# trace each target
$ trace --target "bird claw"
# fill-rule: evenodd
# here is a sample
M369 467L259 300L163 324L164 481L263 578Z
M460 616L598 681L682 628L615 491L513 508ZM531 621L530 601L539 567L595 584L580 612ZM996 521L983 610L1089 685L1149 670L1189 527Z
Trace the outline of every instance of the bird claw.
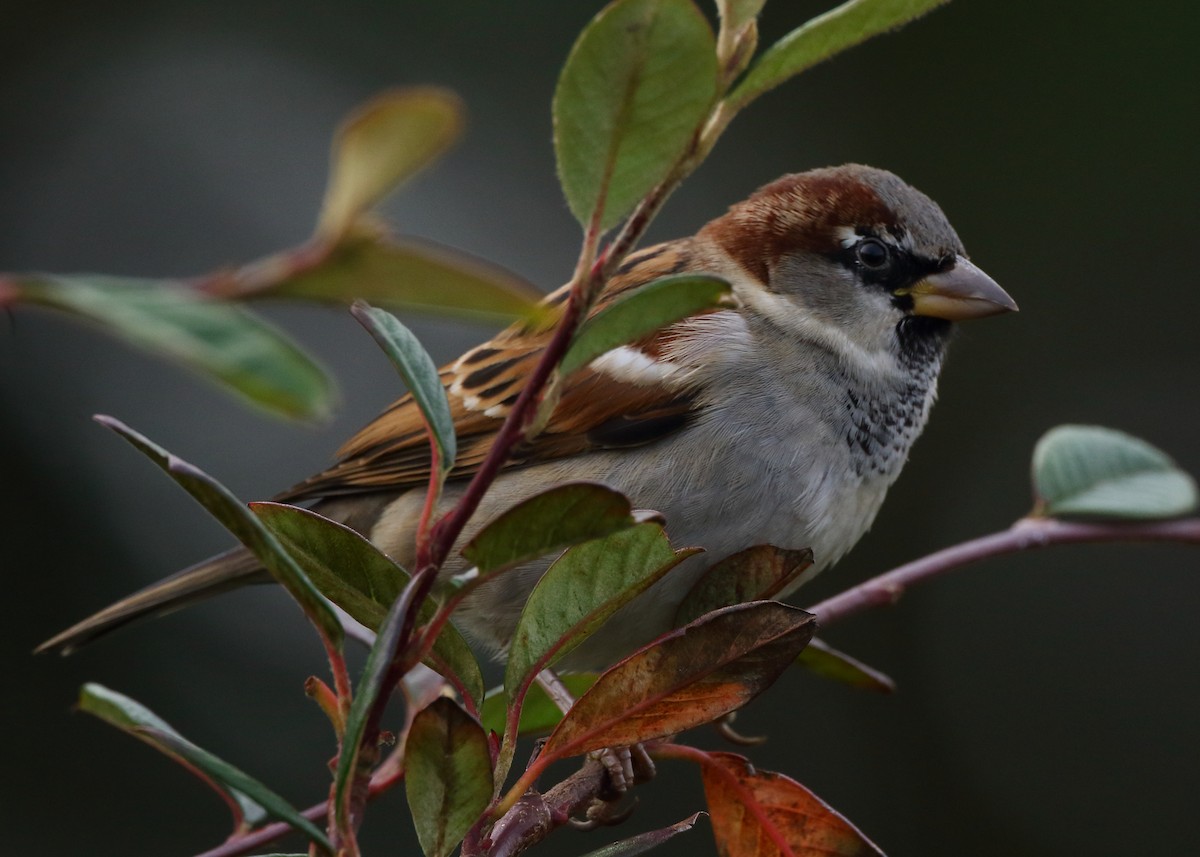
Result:
M634 774L631 747L619 747L617 748L607 748L596 752L592 755L602 764L608 774L610 790L618 795L623 794L631 787L634 781Z
M619 795L623 794L635 785L652 780L656 774L655 764L641 743L630 747L607 748L592 754L604 767L609 776L609 785L612 791Z
M592 800L587 809L585 819L569 819L569 823L577 830L585 831L594 829L601 826L613 826L623 823L631 816L636 806L636 800L632 802L626 807L618 810L618 800L607 800L597 797Z
M713 723L717 733L731 743L740 746L759 746L768 740L766 736L750 736L744 735L735 730L732 724L736 717L736 712L730 712Z

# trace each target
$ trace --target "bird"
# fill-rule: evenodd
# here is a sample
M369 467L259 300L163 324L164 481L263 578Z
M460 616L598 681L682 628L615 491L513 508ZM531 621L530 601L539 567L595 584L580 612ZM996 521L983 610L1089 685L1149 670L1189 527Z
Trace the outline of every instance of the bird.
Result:
M599 669L670 629L679 603L708 566L759 543L813 550L814 564L790 585L792 590L839 560L867 532L928 419L947 345L958 322L1018 310L1012 298L971 260L939 205L889 171L855 163L786 175L764 186L692 235L632 252L603 289L593 313L648 282L673 274L705 272L730 282L731 299L600 356L562 382L561 395L542 432L519 445L461 534L457 547L509 506L564 482L585 480L605 484L627 495L635 507L660 512L673 545L704 548L661 579L574 651L563 668ZM333 465L277 496L276 500L304 505L363 534L399 564L410 567L432 459L421 413L410 395L391 405L341 447ZM440 369L458 438L459 452L438 509L451 509L480 465L553 332L545 325L520 321ZM38 649L66 652L143 615L160 614L216 592L270 578L249 552L236 548L151 585L53 637ZM502 657L530 592L552 556L486 580L455 610L454 622L474 643ZM467 573L467 561L453 550L441 574ZM567 301L565 286L544 299L550 308Z

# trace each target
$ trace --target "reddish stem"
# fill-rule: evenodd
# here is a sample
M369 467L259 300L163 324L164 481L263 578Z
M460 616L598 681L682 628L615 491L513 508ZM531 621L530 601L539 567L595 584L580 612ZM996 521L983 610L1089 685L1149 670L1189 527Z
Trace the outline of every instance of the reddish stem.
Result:
M431 531L428 561L430 565L440 567L462 530L478 508L486 492L510 456L513 450L524 438L526 428L533 416L537 402L546 383L569 347L582 315L580 293L573 288L560 322L512 409L499 431L488 454L453 510L436 523Z
M196 857L238 857L252 852L295 831L294 827L286 822L274 822L245 834L234 835L217 847L196 855ZM369 797L374 798L391 788L401 779L396 776L390 776L386 778L372 779L369 788ZM325 801L301 811L301 815L310 820L315 821L324 817L328 813L329 801Z
M415 565L419 568L429 563L429 526L437 503L440 498L444 476L441 472L441 458L439 446L432 426L427 424L426 428L429 438L431 458L429 480L424 503L416 531L416 560Z
M1009 529L950 547L901 566L808 608L822 627L870 608L895 604L908 587L934 578L944 573L983 559L1062 544L1126 542L1175 542L1200 545L1200 518L1147 522L1109 522L1095 523L1063 521L1051 518L1026 518L1018 521Z

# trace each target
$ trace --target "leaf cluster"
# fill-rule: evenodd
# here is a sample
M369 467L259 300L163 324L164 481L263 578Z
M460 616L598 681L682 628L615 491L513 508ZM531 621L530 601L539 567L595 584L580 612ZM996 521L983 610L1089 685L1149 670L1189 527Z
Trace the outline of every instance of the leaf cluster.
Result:
M877 691L893 689L889 678L814 639L814 615L771 600L803 580L813 553L761 545L715 562L678 607L677 628L597 675L557 677L553 668L632 601L699 551L670 544L661 519L633 511L627 498L600 484L561 484L506 511L478 532L462 550L472 572L449 581L438 574L466 519L513 447L542 423L562 379L614 348L728 299L729 285L716 277L688 275L658 279L592 315L593 301L675 187L703 161L733 117L763 93L843 50L922 15L941 0L852 0L808 22L757 55L757 19L766 0L717 0L717 33L693 0L614 0L587 25L566 60L554 97L555 147L562 189L584 235L565 310L551 310L521 278L461 253L393 235L370 214L382 198L444 151L461 131L463 110L456 96L436 88L386 92L349 117L335 137L328 190L315 232L305 244L243 266L187 281L150 282L98 276L8 275L0 278L0 304L48 306L91 321L158 356L180 362L273 413L308 420L328 412L333 385L313 360L246 306L250 301L282 298L346 303L396 367L424 416L433 458L414 568L403 568L356 532L308 510L277 503L242 503L215 479L112 418L99 418L172 477L249 549L290 594L325 645L332 684L313 676L305 689L328 718L338 743L329 802L302 813L243 771L188 741L143 705L95 684L83 687L79 706L161 750L209 783L231 808L235 830L225 853L246 853L270 819L305 833L314 853L357 855L357 834L370 798L403 780L421 847L428 856L519 853L555 827L521 829L512 809L538 799L559 825L575 803L548 804L533 786L555 761L640 744L654 756L699 764L718 850L728 855L880 855L865 835L795 781L732 754L705 752L674 742L679 733L732 716L796 662L819 675ZM488 460L453 512L436 522L432 516L458 452L450 410L435 364L399 318L367 301L401 310L556 323L558 330ZM1195 509L1196 484L1157 449L1120 433L1089 427L1060 427L1043 438L1034 454L1035 517L1159 520ZM454 610L476 589L526 562L556 556L530 595L507 652L503 686L487 692L477 656L452 623ZM332 604L374 637L364 670L352 681L346 661L344 623ZM636 855L694 826L694 815L676 826L623 840L595 854ZM510 776L521 735L548 732L538 754L518 777ZM397 687L406 698L400 727L390 732L383 725ZM419 663L439 677L431 686L412 678Z

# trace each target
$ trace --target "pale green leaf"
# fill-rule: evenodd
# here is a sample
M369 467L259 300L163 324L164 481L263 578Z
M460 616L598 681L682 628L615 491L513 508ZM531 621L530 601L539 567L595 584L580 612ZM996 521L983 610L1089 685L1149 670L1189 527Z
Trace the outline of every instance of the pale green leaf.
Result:
M767 49L727 99L738 110L760 95L813 66L872 37L901 26L927 13L948 0L851 0L807 22Z
M556 88L553 107L555 144L560 179L571 211L586 227L610 228L629 212L637 202L671 173L707 116L717 94L717 68L714 39L706 19L690 0L615 0L588 24L572 49Z
M322 369L294 343L260 317L235 304L208 297L178 283L94 275L48 276L11 277L7 282L17 299L59 309L82 317L130 343L153 354L169 358L220 383L247 400L274 413L292 418L315 419L327 416L334 396L332 384Z
M409 731L405 747L405 783L408 802L421 847L426 857L447 857L491 802L493 790L491 760L486 734L479 724L450 699L440 697L416 715Z
M416 87L384 93L361 107L344 122L335 136L331 160L331 171L318 229L323 236L336 236L345 232L358 216L375 205L401 182L437 158L460 134L463 122L463 108L457 96L446 90L430 87Z
M727 281L712 275L683 274L661 278L624 294L581 326L570 348L560 364L559 370L565 377L610 350L637 340L684 318L717 307L731 291Z
M1197 504L1197 487L1192 477L1177 467L1169 456L1143 440L1113 429L1095 426L1063 425L1050 430L1037 444L1033 458L1033 482L1038 504L1035 512L1049 516L1124 519L1160 519L1180 516L1195 511Z
M252 827L268 816L289 823L326 849L331 845L323 833L284 799L240 770L184 738L168 724L144 706L128 697L97 684L89 683L80 690L79 708L134 736L183 764L238 805L245 814L245 821Z
M386 311L372 307L364 302L355 302L351 312L370 333L391 360L403 379L420 410L437 447L439 468L443 476L452 469L457 452L455 430L449 403L436 366L417 338L397 318Z

